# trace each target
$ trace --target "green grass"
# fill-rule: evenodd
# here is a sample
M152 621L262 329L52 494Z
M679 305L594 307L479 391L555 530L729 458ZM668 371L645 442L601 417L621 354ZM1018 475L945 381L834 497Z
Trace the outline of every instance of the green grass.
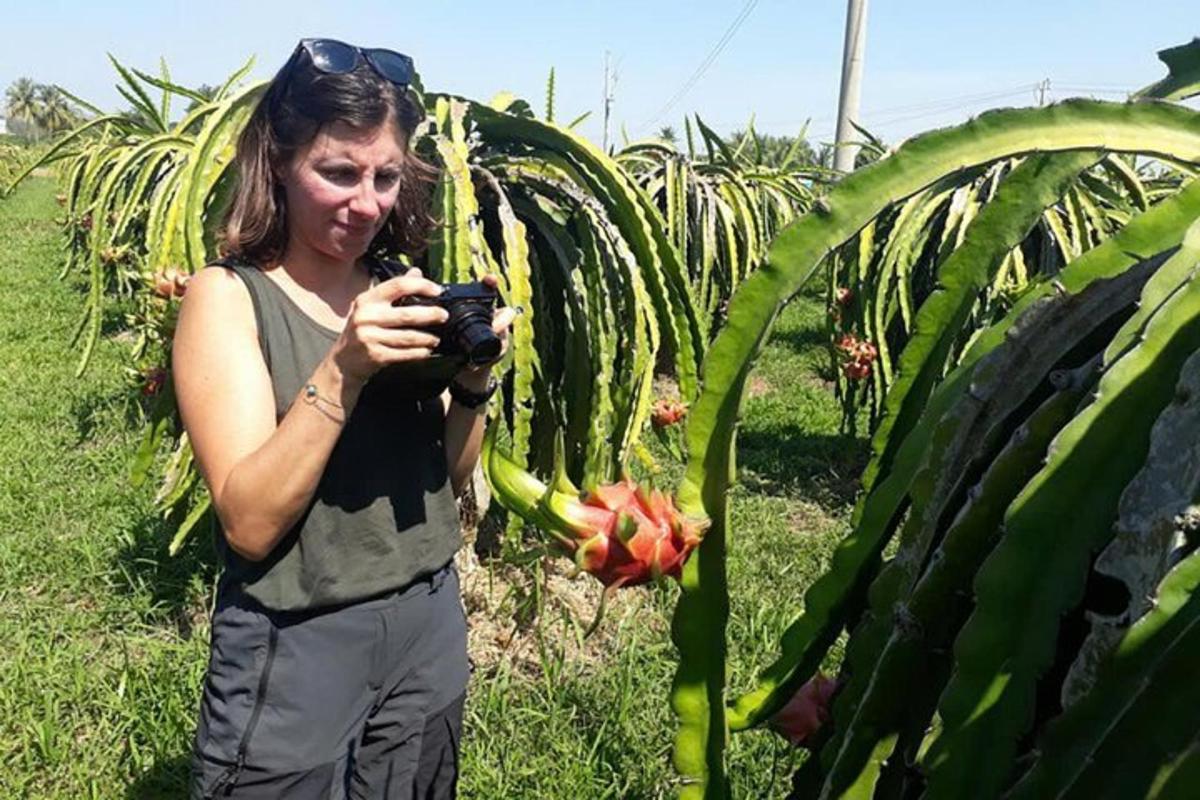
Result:
M165 554L169 528L152 510L153 485L130 488L127 467L141 434L141 410L122 373L130 346L118 337L121 308L111 309L91 366L80 380L73 377L78 355L69 342L83 304L82 276L57 281L61 260L53 182L35 179L0 205L0 363L0 765L0 798L161 798L181 796L207 650L208 612L215 576L211 543L197 535L175 559ZM542 636L540 667L533 675L505 664L477 672L470 689L463 755L464 798L652 798L673 794L669 755L674 724L666 699L675 660L666 630L676 590L665 585L619 599L604 621L602 658L568 658L563 636ZM837 436L839 408L821 377L820 302L803 296L783 313L755 374L739 445L740 486L734 492L730 567L733 593L730 684L744 690L775 653L779 634L800 607L802 593L826 562L846 523L864 444ZM801 756L776 736L758 731L733 736L728 763L738 798L783 797ZM678 474L678 465L665 464L664 475ZM547 631L560 623L543 618Z

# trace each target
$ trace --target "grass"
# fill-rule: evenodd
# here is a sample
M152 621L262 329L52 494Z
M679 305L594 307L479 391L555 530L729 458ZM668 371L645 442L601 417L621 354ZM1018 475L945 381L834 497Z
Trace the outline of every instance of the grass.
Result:
M153 485L130 488L126 472L141 433L141 410L123 372L130 346L116 335L121 309L113 309L89 370L77 380L71 337L84 299L81 276L56 281L61 256L52 181L35 179L0 205L0 247L7 257L0 276L0 642L0 797L73 798L165 798L183 796L187 759L207 656L208 612L216 573L210 541L197 535L175 559L165 555L170 528L152 511ZM674 793L669 758L674 722L666 701L675 655L666 633L676 589L665 585L619 598L583 659L567 644L579 626L545 615L528 635L538 637L538 669L527 670L501 660L477 671L470 689L462 766L462 796L469 798L656 798ZM735 692L749 687L756 671L774 656L779 634L801 606L802 593L827 562L831 549L845 529L864 443L837 436L838 406L821 377L820 302L803 296L783 312L754 376L739 445L740 484L734 491L730 571L733 592L730 685ZM801 757L775 735L755 731L733 737L728 761L738 798L783 797Z

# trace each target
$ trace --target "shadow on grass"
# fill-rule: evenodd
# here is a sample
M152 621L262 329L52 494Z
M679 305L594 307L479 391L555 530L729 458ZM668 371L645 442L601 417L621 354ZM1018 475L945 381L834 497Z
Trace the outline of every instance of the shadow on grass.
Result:
M80 446L93 440L97 430L104 427L105 419L114 416L122 417L124 429L142 431L144 427L144 415L135 399L127 388L121 387L115 389L90 391L72 401L70 412L74 420L76 435L75 445Z
M864 439L840 435L816 434L803 430L798 425L788 425L766 431L744 431L738 434L738 461L741 482L753 490L776 495L799 495L835 514L853 502L860 485L859 481L869 454L869 443Z
M190 757L185 754L156 765L135 778L128 787L125 796L126 800L164 800L168 798L188 798L188 785Z
M218 559L209 525L202 521L195 526L180 551L173 557L166 551L180 520L174 517L165 521L155 515L145 517L130 530L115 557L114 588L117 592L141 599L148 612L147 623L171 626L184 638L190 637L194 627L207 613L211 592L218 570Z
M822 354L828 341L828 335L822 326L805 326L803 327L772 331L770 339L771 344L788 347L796 352L816 357ZM814 349L818 353L813 353Z

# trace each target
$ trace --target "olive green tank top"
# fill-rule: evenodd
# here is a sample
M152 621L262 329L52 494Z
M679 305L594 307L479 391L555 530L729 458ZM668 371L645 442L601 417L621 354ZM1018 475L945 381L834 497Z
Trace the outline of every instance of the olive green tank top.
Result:
M360 600L396 589L447 564L461 544L461 533L444 450L444 412L440 395L459 366L452 359L436 358L426 362L385 367L367 382L330 456L308 509L267 558L256 563L242 558L228 546L216 520L218 548L222 550L226 568L222 580L230 588L241 590L268 608L280 610L310 609ZM271 377L277 420L281 419L341 333L317 323L255 265L225 258L213 265L228 268L240 277L252 297L260 347ZM370 262L371 272L381 279L390 276L383 263Z

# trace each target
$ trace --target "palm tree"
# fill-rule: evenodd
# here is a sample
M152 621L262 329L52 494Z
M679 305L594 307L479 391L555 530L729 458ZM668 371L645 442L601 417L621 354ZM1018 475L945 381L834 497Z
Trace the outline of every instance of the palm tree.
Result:
M672 126L668 125L661 128L658 133L658 138L669 144L676 145L677 138L676 134Z
M206 84L201 84L195 91L210 101L216 94L219 87L213 86ZM202 103L198 100L192 100L185 109L185 114L189 113Z
M36 128L39 108L38 86L31 78L19 78L10 85L6 93L6 116L10 122L15 121L28 130Z
M36 123L43 129L52 134L71 128L78 122L78 117L65 97L55 86L40 86L37 93L40 104L40 108L36 115Z

